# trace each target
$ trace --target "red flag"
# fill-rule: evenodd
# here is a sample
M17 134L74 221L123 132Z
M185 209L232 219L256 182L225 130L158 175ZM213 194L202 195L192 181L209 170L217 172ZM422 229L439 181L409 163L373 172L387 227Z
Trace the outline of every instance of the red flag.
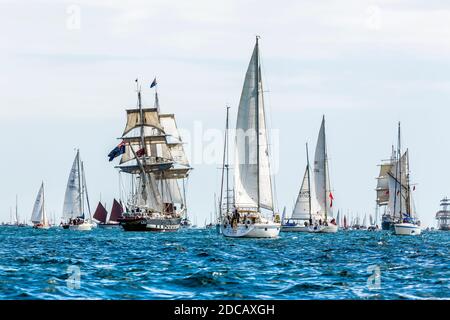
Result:
M141 156L145 155L145 149L143 148L141 149L140 149L136 152L136 156L139 157L143 157Z
M331 192L329 193L330 203L330 208L331 208L333 204L333 200L334 198Z
M388 189L385 193L387 196L389 194L389 190Z

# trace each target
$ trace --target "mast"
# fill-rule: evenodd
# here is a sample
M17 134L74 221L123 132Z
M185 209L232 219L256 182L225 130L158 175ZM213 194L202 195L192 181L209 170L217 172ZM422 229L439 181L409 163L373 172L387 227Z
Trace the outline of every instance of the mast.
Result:
M15 209L16 221L17 225L19 225L19 221L18 210L18 197L16 193L16 204Z
M326 143L325 124L325 118L323 114L324 135L324 153L325 157L324 162L324 169L323 167L324 173L324 186L325 198L324 196L325 204L324 213L325 213L324 217L325 223L327 220L327 177L328 173L327 168L327 152Z
M41 212L42 222L45 226L47 221L46 220L45 211L44 206L45 208L45 190L43 181L42 183L42 203Z
M400 191L400 219L401 221L403 217L402 210L402 200L403 196L402 175L402 164L401 145L401 134L400 123L399 121L398 136L398 147L399 165L399 173Z
M255 76L257 92L256 99L256 138L257 144L256 142L257 151L256 149L257 159L257 211L260 212L260 182L259 184L260 178L260 171L259 164L260 166L259 141L259 130L260 132L259 123L259 97L260 93L259 82L260 82L259 75L259 43L258 45L259 36L256 36L256 78Z
M78 189L80 194L79 203L80 211L82 214L82 218L84 219L83 196L83 191L81 179L81 169L80 160L79 149L77 149L77 153L76 158L77 156L78 177Z
M312 223L312 207L311 202L312 204L311 190L310 171L309 156L308 143L306 143L306 147L307 165L308 182L309 190L308 197L309 205L309 209L310 223Z
M88 197L88 193L86 180L85 176L84 165L82 161L81 163L82 176L83 182L83 193L85 193L86 201L89 214L89 218L91 219L92 218L91 214L89 198Z

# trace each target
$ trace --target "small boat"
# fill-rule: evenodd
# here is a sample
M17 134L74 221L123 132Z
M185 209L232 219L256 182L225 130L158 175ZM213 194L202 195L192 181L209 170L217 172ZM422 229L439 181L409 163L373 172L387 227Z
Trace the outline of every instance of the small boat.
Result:
M221 224L222 236L233 238L273 238L278 237L281 228L281 224L274 221L275 217L270 169L269 150L264 105L258 37L256 37L256 42L245 78L237 115L235 145L234 194L232 213L229 207L222 213ZM228 107L227 110L227 121L226 136L228 132ZM224 163L224 167L228 167L228 163ZM227 204L229 204L227 193ZM227 153L227 146L224 153Z
M108 220L108 213L100 201L94 214L93 218L98 221L97 226L98 228L109 229L120 228L120 224L118 221L122 216L123 210L124 212L122 205L114 198L113 204L110 215Z
M36 198L33 209L32 214L31 220L33 224L33 228L38 229L49 229L50 227L47 217L45 209L44 183L42 181L42 183Z
M78 149L69 175L69 176L64 198L63 213L63 218L65 219L65 223L61 223L61 226L65 229L84 231L88 231L92 229L93 225L90 218L86 218L85 211L86 211L85 204L87 205L87 210L90 217L90 207L87 188L83 163L81 160L79 151Z
M437 226L438 230L446 231L450 231L450 209L449 211L448 207L450 204L449 198L445 197L441 200L441 204L442 209L436 213L436 218L438 222Z

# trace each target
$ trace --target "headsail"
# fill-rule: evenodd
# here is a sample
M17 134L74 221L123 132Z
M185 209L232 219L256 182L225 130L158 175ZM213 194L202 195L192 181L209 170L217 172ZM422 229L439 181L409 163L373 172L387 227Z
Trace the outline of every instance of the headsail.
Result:
M309 175L309 170L307 165L301 186L292 215L292 219L297 219L308 220L310 217L310 213L312 208L310 206L310 193L311 191L309 183L310 179L308 175Z
M32 213L31 221L34 223L45 223L46 221L45 211L44 206L44 184L42 183L37 195L34 205Z
M98 221L104 223L106 223L107 215L108 214L107 211L100 201L94 213L93 218Z
M237 207L251 207L258 208L262 207L273 211L272 187L271 182L267 136L265 118L264 105L259 57L259 47L257 41L247 70L240 100L236 126L235 153L235 202Z

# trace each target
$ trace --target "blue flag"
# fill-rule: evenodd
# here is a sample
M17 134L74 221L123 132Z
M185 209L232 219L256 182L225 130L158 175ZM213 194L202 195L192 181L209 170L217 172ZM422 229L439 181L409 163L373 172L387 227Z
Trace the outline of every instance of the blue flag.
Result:
M109 161L113 161L112 160L120 155L125 153L125 143L123 140L119 145L114 148L108 155L109 159Z
M150 88L152 88L157 85L156 76L155 78L152 83L151 82Z

